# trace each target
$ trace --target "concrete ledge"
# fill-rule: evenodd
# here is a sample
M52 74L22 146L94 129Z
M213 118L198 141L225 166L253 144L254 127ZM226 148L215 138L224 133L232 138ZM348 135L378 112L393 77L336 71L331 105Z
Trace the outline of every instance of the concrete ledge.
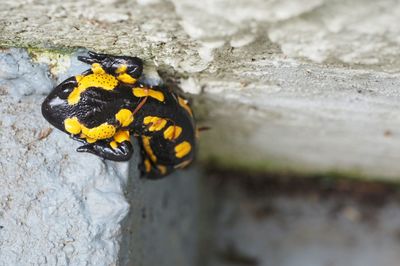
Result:
M239 0L234 5L228 0L199 2L188 0L175 1L143 0L134 4L128 1L104 0L100 2L92 0L82 2L69 0L56 4L49 0L43 0L29 6L18 1L5 0L0 5L0 47L34 47L29 51L54 51L60 55L51 62L57 65L64 58L63 53L82 47L100 52L133 55L143 58L147 65L179 85L184 91L193 95L196 112L200 124L213 129L203 134L200 140L200 160L207 164L211 162L220 167L276 172L289 172L302 175L331 174L356 177L397 180L400 172L398 165L400 140L397 128L400 77L398 73L400 58L398 51L400 28L396 24L399 4L388 0L377 4L372 1L356 0L349 3L344 0L281 1Z

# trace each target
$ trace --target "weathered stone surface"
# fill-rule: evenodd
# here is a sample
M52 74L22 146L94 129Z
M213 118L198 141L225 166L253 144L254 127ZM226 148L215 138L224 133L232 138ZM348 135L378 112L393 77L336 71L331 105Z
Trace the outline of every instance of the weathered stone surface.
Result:
M395 179L399 176L400 140L397 125L399 121L398 109L399 61L400 57L398 52L400 27L397 21L400 4L393 0L376 1L368 0L347 1L343 0L283 1L241 0L233 2L227 0L209 1L178 1L142 0L137 2L105 0L101 1L65 1L56 4L48 0L6 1L0 3L0 46L20 46L50 49L60 49L82 47L110 53L138 55L144 58L147 64L181 84L184 91L196 94L194 102L201 125L212 126L212 130L203 133L200 142L200 157L202 161L212 161L218 165L273 171L290 171L309 174L333 172L346 175Z
M118 258L120 231L120 221L128 214L129 206L124 197L124 189L128 176L128 165L124 163L105 162L96 156L74 152L79 144L68 138L65 134L53 129L41 116L41 106L44 96L53 86L53 81L47 76L48 70L46 65L32 62L25 51L14 49L0 54L0 147L0 265L89 265L112 265Z

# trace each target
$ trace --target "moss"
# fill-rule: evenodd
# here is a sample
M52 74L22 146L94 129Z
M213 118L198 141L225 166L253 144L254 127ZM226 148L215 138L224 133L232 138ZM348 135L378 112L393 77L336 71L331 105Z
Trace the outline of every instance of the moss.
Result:
M368 181L374 181L379 180L379 181L395 185L400 185L398 179L393 177L377 176L372 176L357 169L343 169L339 170L335 169L327 170L319 170L299 164L287 162L282 162L276 159L271 158L267 158L264 160L240 160L236 157L227 155L223 156L202 154L199 159L199 163L206 169L210 171L234 172L260 176L280 176L300 178L312 178L332 180L344 179Z
M66 56L70 56L75 52L80 49L85 49L81 47L68 47L62 46L64 47L46 49L42 48L35 47L29 46L31 47L27 47L28 54L33 58L34 58L39 55L46 55L50 57L54 57Z
M65 54L71 54L75 51L79 49L82 49L82 47L76 46L70 46L63 44L58 45L54 45L47 47L43 48L43 43L37 41L33 41L29 42L18 40L20 39L14 38L16 39L8 40L0 40L0 49L19 48L23 48L28 50L29 51L45 51L54 53Z
M34 62L48 64L50 73L54 76L58 76L59 72L60 73L66 72L71 65L71 51L48 50L42 49L33 48L28 49L28 53Z

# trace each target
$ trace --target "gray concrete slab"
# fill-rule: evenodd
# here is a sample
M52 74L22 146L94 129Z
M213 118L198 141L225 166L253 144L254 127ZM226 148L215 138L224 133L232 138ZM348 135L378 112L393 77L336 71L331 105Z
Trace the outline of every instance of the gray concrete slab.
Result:
M165 1L157 0L125 1L106 0L100 1L71 1L56 2L47 0L21 1L5 1L0 4L0 47L30 47L32 51L39 49L58 51L62 60L64 51L83 47L101 52L141 56L149 67L172 79L194 98L195 109L202 126L212 126L212 130L202 135L200 142L200 157L203 162L212 162L218 166L267 171L288 171L307 174L334 173L341 175L398 180L399 172L399 135L397 131L398 117L399 54L398 49L400 28L397 23L399 2L391 0L378 1L358 0L349 2L344 0L282 1L240 0L233 3L227 0L209 1Z

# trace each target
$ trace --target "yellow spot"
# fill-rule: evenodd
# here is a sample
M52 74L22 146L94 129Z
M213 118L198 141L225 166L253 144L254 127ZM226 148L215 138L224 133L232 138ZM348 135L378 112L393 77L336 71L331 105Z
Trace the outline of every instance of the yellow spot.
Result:
M77 82L80 82L84 76L82 75L76 75L75 78Z
M190 116L194 116L193 115L192 111L188 104L186 100L181 97L178 96L178 99L180 106L184 108L190 115Z
M82 125L82 133L89 138L91 138L97 140L102 139L106 139L111 137L115 134L116 130L116 129L114 126L107 123L105 123L93 128L88 128Z
M150 137L142 136L143 147L145 151L150 158L152 162L156 162L157 160L157 159L150 145Z
M114 126L107 123L104 123L96 127L92 128L88 128L82 124L78 121L77 117L71 117L73 118L68 118L64 120L64 125L67 132L75 135L81 133L80 136L82 138L86 138L87 142L92 143L96 141L96 140L109 138L113 136L114 135L116 130Z
M130 125L134 119L131 111L127 109L121 109L115 116L115 117L120 123L122 127L126 127Z
M81 139L87 139L85 140L89 143L93 143L97 141L96 139L90 138L85 135L86 134L81 133L80 136Z
M111 148L116 149L118 146L117 142L113 141L111 141L110 144Z
M132 84L136 82L136 79L129 75L130 74L124 73L119 75L118 75L117 79L123 82L123 83Z
M178 126L169 126L164 132L164 138L169 140L173 140L177 139L180 135L182 131L182 128Z
M68 104L72 105L78 103L80 99L80 95L89 88L92 87L97 87L106 90L113 90L118 84L118 80L114 77L112 75L106 74L89 74L89 75L81 77L76 77L77 81L79 78L78 85L70 94L68 97Z
M164 95L162 92L151 89L145 88L134 88L133 91L134 96L137 97L145 97L149 96L156 99L161 102L165 101L164 100Z
M161 165L157 165L157 167L162 175L165 175L167 173L167 169L166 166Z
M97 140L92 138L86 137L86 141L89 143L93 143L97 141Z
M174 166L174 168L184 168L190 164L192 160L190 159L191 160L187 160L180 163Z
M175 154L177 158L181 158L188 154L191 150L191 146L189 142L185 141L175 146Z
M117 74L121 74L126 72L127 68L127 66L125 65L121 65L120 68L119 66L115 72Z
M166 125L167 121L168 120L159 117L153 116L148 116L144 118L143 123L146 125L150 125L149 130L150 131L158 131L162 129Z
M150 172L151 168L151 164L149 160L147 159L144 160L145 170L147 173Z
M129 141L130 139L129 131L125 130L119 130L114 136L114 140L119 143L123 142L124 141Z
M72 118L68 118L64 120L64 125L65 129L68 133L73 134L75 135L80 133L81 131L81 125L76 116Z
M93 63L91 68L93 73L96 74L103 74L107 73L105 71L99 63Z

